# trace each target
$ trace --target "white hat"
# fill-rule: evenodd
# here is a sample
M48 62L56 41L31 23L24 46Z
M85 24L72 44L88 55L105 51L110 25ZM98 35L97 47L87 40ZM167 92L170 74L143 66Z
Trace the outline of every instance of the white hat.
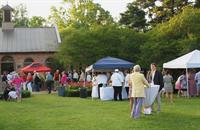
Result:
M115 69L115 72L119 72L119 69Z

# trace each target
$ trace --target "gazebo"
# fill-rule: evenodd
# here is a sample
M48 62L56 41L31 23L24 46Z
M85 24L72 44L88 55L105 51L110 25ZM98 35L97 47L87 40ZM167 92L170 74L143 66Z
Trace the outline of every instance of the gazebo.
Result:
M108 57L103 58L99 60L93 64L88 67L87 67L85 71L88 72L92 72L90 71L94 72L107 71L112 71L117 68L120 69L130 69L135 64L128 61L121 59L113 57L108 56Z

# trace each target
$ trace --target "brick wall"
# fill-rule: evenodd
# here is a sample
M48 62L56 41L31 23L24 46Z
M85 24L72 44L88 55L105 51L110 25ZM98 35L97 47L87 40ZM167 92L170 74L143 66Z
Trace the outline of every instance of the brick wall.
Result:
M15 53L9 54L10 53L4 54L0 54L0 66L2 63L2 58L5 56L9 56L13 58L14 62L14 70L18 69L19 67L23 67L24 63L24 60L28 58L31 58L35 61L39 62L43 64L45 64L46 59L51 58L53 57L55 53L50 52L48 53L43 53L40 52L36 53L17 53L13 54Z

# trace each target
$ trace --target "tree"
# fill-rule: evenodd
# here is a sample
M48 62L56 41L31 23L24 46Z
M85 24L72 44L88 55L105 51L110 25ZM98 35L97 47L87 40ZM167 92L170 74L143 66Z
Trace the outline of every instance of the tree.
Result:
M52 23L55 24L59 24L57 25L61 28L70 27L80 28L81 27L85 27L87 28L92 26L101 25L111 24L113 23L113 19L109 13L109 12L104 10L99 4L95 4L92 0L65 0L65 4L66 2L69 6L70 5L69 9L65 9L61 7L58 9L57 9L54 7L52 7L52 13L49 18Z
M29 20L28 25L30 27L41 27L45 26L45 23L46 21L43 17L39 16L34 16Z
M27 9L25 5L21 4L17 6L14 8L13 16L14 20L13 20L15 24L15 27L28 27L29 19L27 13Z
M147 25L146 23L145 14L144 10L140 9L138 3L136 2L131 2L133 3L129 3L127 7L128 8L126 12L125 10L125 12L120 14L121 16L120 20L119 21L120 24L128 26L128 27L133 29L137 31L144 31Z
M67 9L66 9L62 7L61 7L57 9L57 8L53 6L52 8L51 6L51 14L48 18L48 19L50 22L50 23L55 25L55 23L58 27L60 31L61 30L67 27L68 23L69 15L67 11Z
M200 0L195 0L194 3L194 7L199 8L200 8Z
M137 59L137 54L139 53L139 49L143 42L143 38L142 34L137 33L131 29L123 28L119 28L118 26L114 25L104 25L106 26L99 25L94 28L88 29L80 28L82 29L70 28L69 28L61 33L61 34L63 41L61 45L57 56L60 61L65 64L77 64L75 65L82 64L89 65L93 63L97 60L103 57L108 56L112 56L121 58L126 59L132 61L136 61Z
M3 20L3 12L0 8L0 27L3 25L1 24Z
M79 26L83 26L88 27L94 25L104 25L108 24L113 23L113 19L109 13L110 12L106 11L98 4L93 3L93 1L91 0L83 0L73 1L65 0L69 2L70 2L72 7L71 6L70 13L70 20L69 18L70 24L75 24Z
M194 4L188 1L190 0L136 0L134 3L142 10L144 10L146 12L147 22L148 23L153 27L160 23L163 23L170 20L170 18L179 13L182 12L182 8L188 5L192 5Z
M147 33L146 32L146 37L148 37L146 40L145 44L141 46L141 52L146 52L142 54L141 55L139 62L147 67L148 67L151 62L157 62L161 67L163 63L189 52L195 49L200 49L200 31L199 33L200 27L199 25L200 21L200 10L190 7L185 7L181 13L177 15L172 18L167 22L158 25L153 29Z

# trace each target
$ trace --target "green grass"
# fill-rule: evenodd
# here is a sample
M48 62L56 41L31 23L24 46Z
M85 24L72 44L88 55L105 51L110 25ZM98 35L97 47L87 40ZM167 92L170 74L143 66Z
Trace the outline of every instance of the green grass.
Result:
M10 102L0 101L0 130L63 130L82 129L87 130L94 129L117 130L124 130L128 129L135 130L133 129L140 130L195 130L200 129L200 98L193 98L189 99L181 98L175 99L175 104L165 103L162 104L162 112L158 114L156 113L146 116L142 115L140 119L136 120L129 118L129 102L125 101L119 102L109 101L91 100L91 98L83 99L77 98L63 97L59 97L56 95L39 94L37 95L33 95L31 98L23 99L23 101L19 103L15 102Z

